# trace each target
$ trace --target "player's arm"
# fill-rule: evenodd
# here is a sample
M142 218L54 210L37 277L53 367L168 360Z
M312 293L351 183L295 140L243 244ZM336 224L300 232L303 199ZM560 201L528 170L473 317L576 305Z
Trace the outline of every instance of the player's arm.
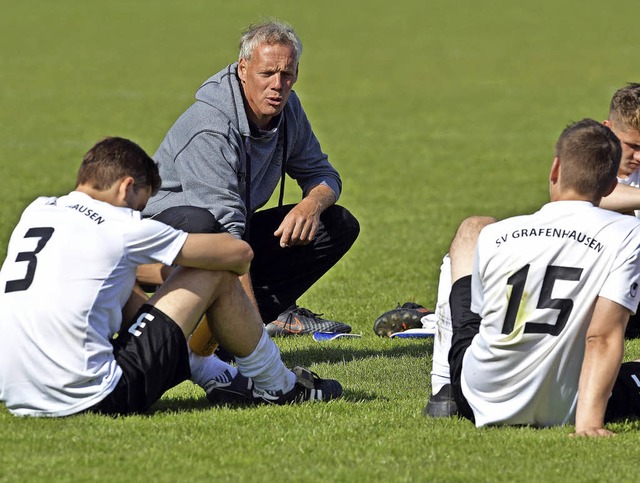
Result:
M312 188L307 194L285 217L280 225L274 233L274 236L280 237L280 245L282 248L297 245L305 245L312 241L318 227L321 213L336 202L336 196L333 190L324 184L320 184Z
M215 234L189 234L182 248L176 258L174 264L190 267L212 270L227 270L242 275L248 272L253 256L253 252L249 244L227 233L219 233Z
M578 400L576 415L576 429L572 436L611 436L615 434L604 428L604 417L608 401L623 358L624 344L624 334L630 315L630 311L621 305L603 297L598 297L594 311L586 336L586 347L579 382Z
M623 213L631 214L635 210L640 209L640 188L618 183L611 194L601 199L599 207L606 209Z

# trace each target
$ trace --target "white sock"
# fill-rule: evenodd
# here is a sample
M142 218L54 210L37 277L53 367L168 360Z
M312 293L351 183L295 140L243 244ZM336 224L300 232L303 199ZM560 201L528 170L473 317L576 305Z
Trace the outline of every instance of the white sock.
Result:
M294 387L296 380L295 374L284 365L281 359L281 355L277 346L270 338L264 328L260 341L252 353L246 357L236 357L236 364L241 374L252 379L256 387L263 390L288 392Z
M233 379L237 374L238 370L233 366L219 359L215 354L210 356L201 356L194 353L189 348L189 359L191 370L191 380L195 383L202 387L208 382L213 379L217 379L221 382L228 382L229 379Z
M450 259L447 253L443 259L440 269L440 273L438 285L438 295L435 313L437 317L437 327L434 341L432 371L431 372L431 382L432 394L436 394L446 384L450 384L450 367L448 361L448 355L451 347L452 331L451 313L449 303L449 297L451 290L451 268Z

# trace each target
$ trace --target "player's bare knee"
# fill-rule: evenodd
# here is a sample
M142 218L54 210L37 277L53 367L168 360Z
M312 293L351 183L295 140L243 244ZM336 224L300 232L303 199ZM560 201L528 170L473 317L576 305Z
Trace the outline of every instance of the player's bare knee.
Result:
M477 236L482 229L486 226L497 221L494 217L484 216L472 216L465 219L461 224L458 231L462 231L467 234Z
M204 296L209 298L211 304L217 299L227 297L229 293L241 288L239 280L238 274L234 272L225 270L214 271L208 270L199 270L197 282Z
M496 218L485 216L473 216L467 218L461 222L455 235L452 245L463 245L470 244L475 246L475 243L480 232L484 227L496 221Z
M452 282L463 276L470 274L473 264L473 257L477 240L481 230L486 226L496 221L495 218L484 216L473 216L466 219L461 223L451 244L449 254L451 259L452 275Z
M162 296L177 290L184 289L202 298L211 302L217 297L221 287L238 278L237 274L229 271L218 271L180 266L175 268L167 279L159 288L156 294Z

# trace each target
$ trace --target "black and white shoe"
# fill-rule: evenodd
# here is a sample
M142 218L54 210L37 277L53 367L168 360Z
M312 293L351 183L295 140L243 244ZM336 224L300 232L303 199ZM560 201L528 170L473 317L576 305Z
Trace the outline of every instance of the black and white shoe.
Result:
M288 392L263 390L256 388L253 389L253 397L267 403L281 405L306 402L307 401L327 401L338 398L342 395L343 390L341 385L337 380L329 379L322 379L316 374L303 367L298 366L292 370L296 376L296 382L293 388Z
M254 385L252 380L244 376L238 372L236 376L232 378L230 373L227 369L223 374L205 383L203 387L205 391L207 399L213 404L217 405L228 404L252 404L256 402L253 395Z

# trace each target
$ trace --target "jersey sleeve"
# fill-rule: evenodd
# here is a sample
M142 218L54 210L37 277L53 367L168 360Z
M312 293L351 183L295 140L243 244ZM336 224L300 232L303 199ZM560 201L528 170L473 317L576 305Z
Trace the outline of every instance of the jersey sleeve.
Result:
M166 265L171 265L174 261L180 251L186 240L188 233L174 228L163 223L149 219L142 219L136 224L135 229L127 234L125 241L126 256L136 265L152 263L162 263Z
M610 272L599 294L601 296L617 303L625 307L634 313L636 312L640 298L640 229L637 225L629 234L622 245L615 259Z

